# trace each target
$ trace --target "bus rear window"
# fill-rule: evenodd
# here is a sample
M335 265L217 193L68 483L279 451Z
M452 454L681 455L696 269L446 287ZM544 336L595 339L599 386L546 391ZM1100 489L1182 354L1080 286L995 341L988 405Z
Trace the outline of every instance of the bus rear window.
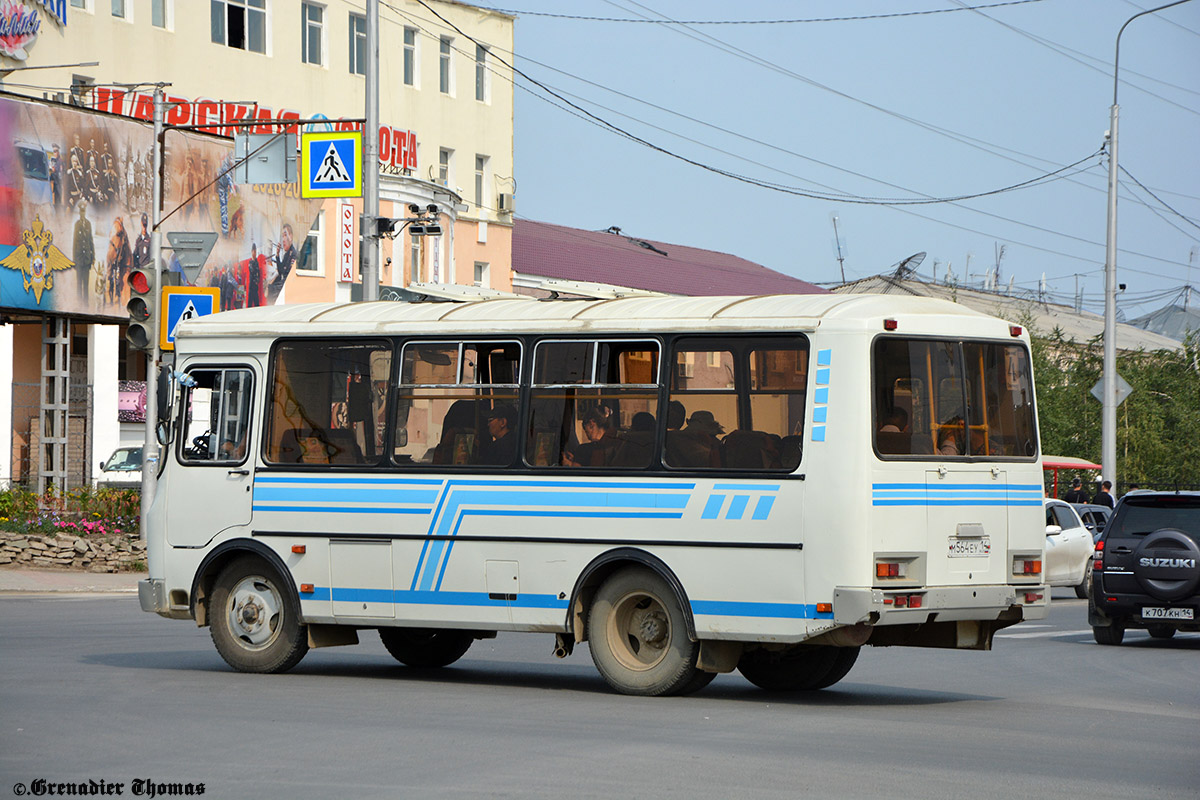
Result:
M1030 459L1037 455L1037 438L1028 350L1021 344L887 338L876 340L873 353L875 449L880 456L923 456L932 459Z

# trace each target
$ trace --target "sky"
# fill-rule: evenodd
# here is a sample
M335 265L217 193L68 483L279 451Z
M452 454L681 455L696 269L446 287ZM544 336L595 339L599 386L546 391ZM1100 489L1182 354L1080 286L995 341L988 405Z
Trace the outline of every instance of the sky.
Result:
M516 216L595 231L618 225L625 235L727 252L810 282L837 282L841 279L833 222L835 217L848 280L891 270L906 257L925 252L917 276L980 286L999 261L1000 288L1037 294L1044 284L1050 298L1072 304L1078 288L1085 309L1103 312L1108 160L1102 153L1113 97L1113 50L1125 19L1169 0L763 0L741 3L687 0L505 0L492 6L516 14L514 65L521 71L515 103ZM1166 304L1187 284L1200 281L1200 0L1134 20L1121 37L1118 148L1121 184L1118 212L1118 280L1128 286L1118 302L1121 314L1131 319ZM878 201L943 199L984 194L982 198L889 206Z

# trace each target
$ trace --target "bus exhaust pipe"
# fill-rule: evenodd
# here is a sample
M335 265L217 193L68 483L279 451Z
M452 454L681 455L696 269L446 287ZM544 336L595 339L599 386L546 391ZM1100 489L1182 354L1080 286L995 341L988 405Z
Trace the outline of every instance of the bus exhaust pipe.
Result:
M573 651L574 639L570 634L556 634L555 641L555 645L553 649L553 654L556 658L563 659L572 654Z

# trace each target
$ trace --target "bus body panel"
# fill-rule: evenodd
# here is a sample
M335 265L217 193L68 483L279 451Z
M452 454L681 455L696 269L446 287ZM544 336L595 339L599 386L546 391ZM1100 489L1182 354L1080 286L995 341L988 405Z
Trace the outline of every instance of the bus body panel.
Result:
M142 606L173 617L197 599L191 591L206 552L236 540L252 540L272 549L298 588L304 623L570 633L572 594L590 562L618 548L637 548L665 565L685 593L698 638L790 644L843 627L903 625L938 620L1018 621L1046 615L1040 576L1013 576L1013 557L1040 559L1044 546L1040 516L1041 474L1039 458L959 460L928 457L889 459L874 451L872 348L883 312L901 319L901 334L1028 345L1003 322L946 306L895 298L858 318L849 311L866 305L859 299L829 298L824 310L796 314L794 298L687 298L668 311L637 320L636 308L664 309L659 297L590 305L572 318L534 303L508 303L487 317L487 303L415 308L388 327L389 309L328 306L315 311L237 312L182 329L177 341L180 372L204 365L246 365L255 375L254 411L245 476L224 467L189 467L170 451L149 520L149 572L165 600ZM699 336L722 332L783 336L805 331L809 357L801 461L792 474L673 475L666 471L571 474L570 470L442 471L384 463L381 468L286 469L263 462L263 421L269 414L270 350L281 336L390 337L399 344L409 336L632 336L667 330ZM922 608L898 608L895 595L921 594ZM905 574L880 578L879 564L901 562ZM312 323L317 319L342 320L327 331ZM207 472L201 492L193 476Z

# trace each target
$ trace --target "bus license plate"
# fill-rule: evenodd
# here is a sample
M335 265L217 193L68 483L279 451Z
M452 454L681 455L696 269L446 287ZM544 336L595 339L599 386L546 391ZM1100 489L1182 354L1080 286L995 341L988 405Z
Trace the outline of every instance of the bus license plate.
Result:
M1194 620L1194 610L1191 608L1173 608L1151 607L1144 607L1141 611L1142 619L1190 620Z
M991 546L989 537L969 538L949 537L949 557L953 558L960 557L987 557L990 553Z

